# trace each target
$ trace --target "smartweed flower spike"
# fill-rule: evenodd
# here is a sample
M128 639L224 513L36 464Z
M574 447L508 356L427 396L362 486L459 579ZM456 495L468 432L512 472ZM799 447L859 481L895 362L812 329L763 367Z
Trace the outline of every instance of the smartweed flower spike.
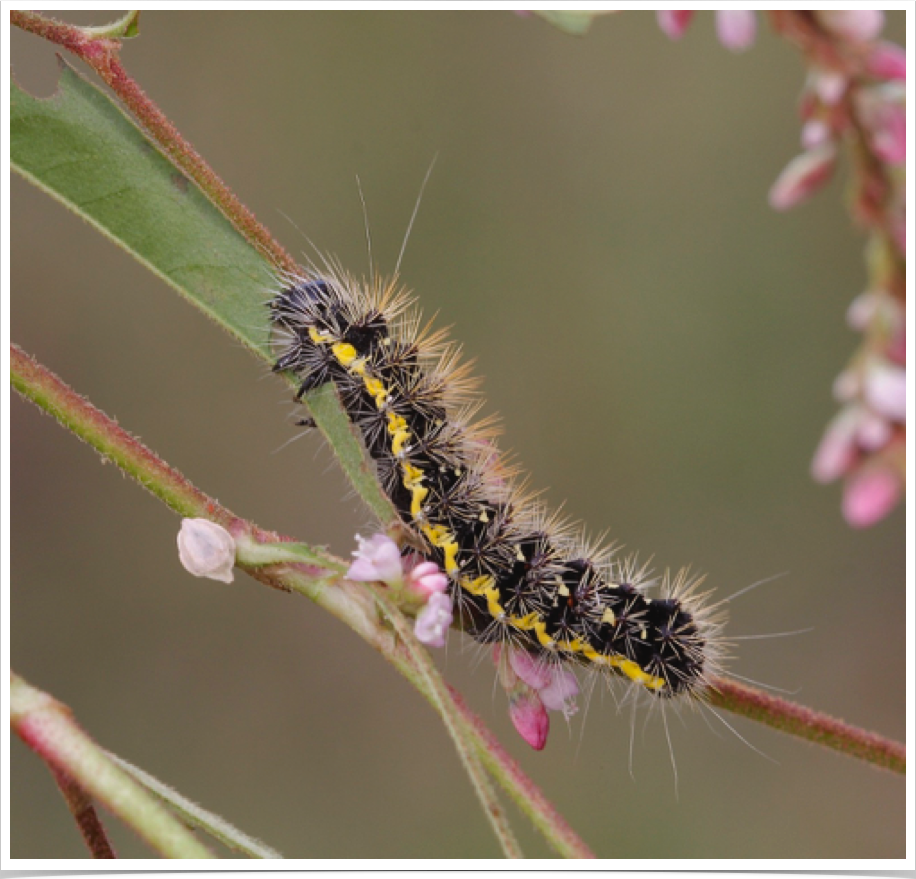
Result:
M367 539L357 536L358 548L353 554L354 558L347 573L347 579L363 582L382 582L400 594L402 598L420 607L416 618L414 632L418 640L429 646L441 647L445 645L448 630L453 620L452 600L446 593L449 580L435 563L412 555L404 559L397 544L385 534L379 533Z
M718 37L723 46L733 51L744 51L753 45L756 35L756 15L753 11L737 10L721 10L716 12L716 28ZM660 28L672 40L681 39L694 15L694 11L660 10L657 14L657 20Z

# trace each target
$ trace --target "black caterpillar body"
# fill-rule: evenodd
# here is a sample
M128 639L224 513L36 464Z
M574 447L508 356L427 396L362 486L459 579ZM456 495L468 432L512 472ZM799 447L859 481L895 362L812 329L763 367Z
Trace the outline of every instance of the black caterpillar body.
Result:
M291 371L301 383L297 397L332 381L351 420L358 426L388 497L429 556L449 574L452 597L462 614L465 629L481 642L500 641L528 651L547 662L565 660L588 667L609 669L661 697L701 691L716 661L715 635L720 624L709 617L685 575L668 584L667 596L653 598L646 594L642 571L587 546L569 527L547 517L541 505L522 494L492 441L492 426L471 423L476 408L472 382L454 347L440 334L423 329L407 295L392 284L369 286L334 270L317 279L289 279L270 304L276 357L275 371Z

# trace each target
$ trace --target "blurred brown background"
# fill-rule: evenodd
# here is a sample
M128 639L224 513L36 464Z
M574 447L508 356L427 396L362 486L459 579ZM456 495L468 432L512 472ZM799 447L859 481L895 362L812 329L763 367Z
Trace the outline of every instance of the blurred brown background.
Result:
M730 632L738 636L815 627L808 635L742 643L735 672L797 692L798 700L899 739L905 735L904 517L901 510L871 531L852 532L839 517L839 489L814 485L807 474L811 454L834 408L829 387L856 344L843 313L864 282L861 238L843 211L837 182L802 210L779 216L766 206L767 187L798 148L797 98L804 72L795 51L763 29L756 47L737 57L717 45L711 13L700 14L681 43L670 44L647 12L602 18L584 40L508 13L146 13L123 57L130 71L249 206L296 253L308 246L291 221L357 271L367 266L356 173L366 191L377 263L392 269L420 183L433 156L439 156L403 265L404 279L477 360L491 409L503 413L506 441L555 503L663 566L695 565L724 596L763 577L789 572L734 603ZM441 725L419 696L361 641L303 599L271 592L243 576L230 586L190 578L177 563L175 516L18 397L13 400L13 667L68 704L97 740L295 858L487 858L500 854ZM13 338L207 490L243 516L345 554L368 522L316 437L282 447L293 434L287 388L141 266L18 177L13 180ZM904 781L732 717L736 729L778 763L764 760L717 723L687 710L673 726L679 793L658 718L637 730L633 776L628 771L629 721L606 695L566 727L557 718L546 753L533 754L512 733L487 661L478 666L454 632L442 665L599 856L611 858L903 858ZM13 857L86 857L44 766L16 740L13 761ZM37 38L13 33L14 74L41 95L53 90L53 52ZM124 857L145 857L148 851L120 827L114 832ZM522 818L517 822L530 856L551 856ZM892 13L888 33L902 43L903 14ZM100 24L109 16L69 14L69 21Z

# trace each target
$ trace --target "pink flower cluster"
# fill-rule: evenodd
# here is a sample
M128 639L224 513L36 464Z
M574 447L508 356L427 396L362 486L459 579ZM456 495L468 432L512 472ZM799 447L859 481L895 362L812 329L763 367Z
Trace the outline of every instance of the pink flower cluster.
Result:
M818 11L810 13L821 37L817 63L811 64L801 103L803 152L788 164L770 190L770 205L777 210L786 210L808 199L831 177L836 164L838 143L847 135L854 136L861 129L877 159L892 167L903 166L906 154L905 94L906 60L904 48L877 39L885 21L881 10L855 11ZM871 212L864 203L858 206L866 220Z
M871 287L851 304L847 317L850 327L863 334L863 341L846 370L836 380L833 393L843 406L826 430L812 462L812 475L822 483L845 478L842 509L846 521L854 527L867 527L887 516L904 493L906 409L905 330L905 162L906 158L905 53L901 47L879 40L885 18L880 10L795 12L802 27L792 34L808 55L810 68L801 103L803 152L789 163L770 190L770 205L780 211L796 206L817 191L833 174L840 142L850 141L855 169L851 200L855 215L871 234L868 261Z
M448 578L434 562L424 560L412 554L404 557L396 543L384 533L378 533L367 539L357 536L358 548L353 554L354 558L347 573L347 579L363 582L382 582L400 594L406 600L420 606L415 622L414 633L419 641L430 646L441 647L445 646L448 631L453 620L453 603L447 592Z
M850 326L864 333L865 341L850 365L835 381L834 394L843 406L828 426L813 459L812 474L817 481L828 482L845 477L842 507L844 518L855 527L867 527L883 519L900 500L904 491L906 399L905 351L906 347L905 310L901 301L885 290L878 289L861 294L852 304L846 316Z
M494 650L494 656L499 672L500 681L509 696L510 705L509 709L510 717L518 733L534 750L542 750L546 745L550 724L548 711L559 711L568 719L578 711L575 700L579 692L578 682L572 671L555 662L545 661L522 649L497 646Z

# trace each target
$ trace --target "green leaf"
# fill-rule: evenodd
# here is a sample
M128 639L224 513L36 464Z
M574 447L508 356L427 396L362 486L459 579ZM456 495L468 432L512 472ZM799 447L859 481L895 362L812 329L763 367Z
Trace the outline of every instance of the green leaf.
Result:
M260 355L268 358L267 310L264 305L271 279L269 264L246 242L219 210L168 161L111 99L62 60L58 93L47 99L38 99L11 83L10 136L11 161L14 169L65 205L126 250Z
M12 168L88 222L137 259L261 358L270 361L267 300L276 281L270 265L203 193L170 162L106 93L102 92L62 60L58 92L48 99L38 99L11 82L10 141ZM334 393L316 394L314 415L359 494L383 524L395 523L397 517L389 499L381 491L364 451L341 410Z
M614 12L614 10L590 11L538 11L534 13L565 33L577 36L584 35L589 29L593 21L596 17Z

